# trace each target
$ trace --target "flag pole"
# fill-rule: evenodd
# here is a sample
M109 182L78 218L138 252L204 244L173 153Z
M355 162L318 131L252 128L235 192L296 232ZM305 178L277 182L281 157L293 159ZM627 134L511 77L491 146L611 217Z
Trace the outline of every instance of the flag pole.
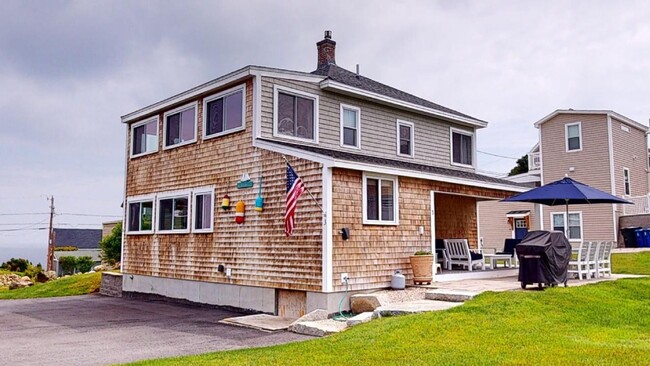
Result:
M310 196L316 204L320 209L323 215L325 215L326 214L324 210L320 204L308 188L305 185L305 190ZM289 161L284 154L282 156L288 165L290 166L290 162Z

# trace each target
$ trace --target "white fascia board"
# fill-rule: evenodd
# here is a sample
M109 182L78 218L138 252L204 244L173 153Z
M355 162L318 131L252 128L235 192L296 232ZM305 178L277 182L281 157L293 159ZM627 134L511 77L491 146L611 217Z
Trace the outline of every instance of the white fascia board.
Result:
M544 123L558 115L562 114L581 115L605 115L609 117L613 117L630 126L641 130L647 133L650 129L649 127L642 124L611 110L556 110L533 124L537 129Z
M422 114L433 116L460 124L470 126L477 128L482 128L487 127L487 122L483 122L433 109L421 106L364 90L330 80L325 80L320 83L320 88L324 90L336 91L341 93L372 100L378 102Z
M301 149L284 146L269 142L257 139L254 139L254 146L260 148L270 151L289 155L323 164L323 168L328 166L332 166L333 160L326 157L320 154L314 153Z
M354 170L358 170L388 175L392 175L416 178L472 186L482 188L495 189L519 193L528 191L530 188L524 187L520 187L495 183L483 182L446 176L437 174L417 172L415 171L374 165L347 161L335 160L332 166L334 167Z
M171 106L187 101L211 90L234 82L247 77L251 75L251 69L249 65L247 67L240 69L208 82L164 100L121 117L122 123L127 123L151 114L154 113L159 112Z
M251 74L262 77L276 78L281 79L300 81L316 83L319 83L325 79L325 77L318 75L306 73L287 70L283 70L275 69L253 66L251 69Z

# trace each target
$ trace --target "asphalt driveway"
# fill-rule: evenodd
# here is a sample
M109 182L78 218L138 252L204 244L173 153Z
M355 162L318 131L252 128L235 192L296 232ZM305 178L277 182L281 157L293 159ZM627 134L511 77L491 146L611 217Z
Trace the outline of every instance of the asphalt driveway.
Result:
M286 332L269 333L217 323L221 319L238 315L232 312L216 309L149 301L105 297L97 295L24 300L0 300L0 365L101 365L172 356L195 354L221 350L271 345L309 339L308 337Z

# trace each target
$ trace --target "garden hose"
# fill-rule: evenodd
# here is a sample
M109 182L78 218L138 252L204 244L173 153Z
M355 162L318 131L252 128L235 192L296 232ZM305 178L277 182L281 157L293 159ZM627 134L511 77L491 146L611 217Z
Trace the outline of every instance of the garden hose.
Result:
M343 301L347 298L348 292L348 287L349 281L345 281L346 286L345 287L345 291L344 295L340 301L339 304L339 311L338 315L333 316L332 320L341 321L346 321L352 315L349 315L343 314L342 307Z

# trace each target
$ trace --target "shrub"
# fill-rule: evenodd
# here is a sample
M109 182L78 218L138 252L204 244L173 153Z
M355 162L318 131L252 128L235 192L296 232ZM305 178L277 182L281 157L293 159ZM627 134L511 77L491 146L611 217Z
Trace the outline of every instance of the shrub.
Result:
M115 264L117 262L121 261L122 233L122 222L116 224L116 225L108 236L101 240L99 244L101 249L101 259L111 265Z
M75 267L77 262L77 258L72 256L64 256L58 258L59 264L62 274L70 274L74 273Z
M0 268L8 270L14 272L24 272L26 271L28 267L32 266L31 262L25 259L21 258L11 258L10 260L0 265Z
M26 276L27 276L33 279L37 278L38 274L43 272L41 271L43 271L42 267L39 262L39 264L37 266L33 266L31 265L24 271Z
M78 272L80 272L85 273L90 271L94 265L94 262L90 256L81 256L76 259L76 268Z
M78 248L74 246L63 246L59 247L57 247L56 246L55 251L74 251L78 250Z

